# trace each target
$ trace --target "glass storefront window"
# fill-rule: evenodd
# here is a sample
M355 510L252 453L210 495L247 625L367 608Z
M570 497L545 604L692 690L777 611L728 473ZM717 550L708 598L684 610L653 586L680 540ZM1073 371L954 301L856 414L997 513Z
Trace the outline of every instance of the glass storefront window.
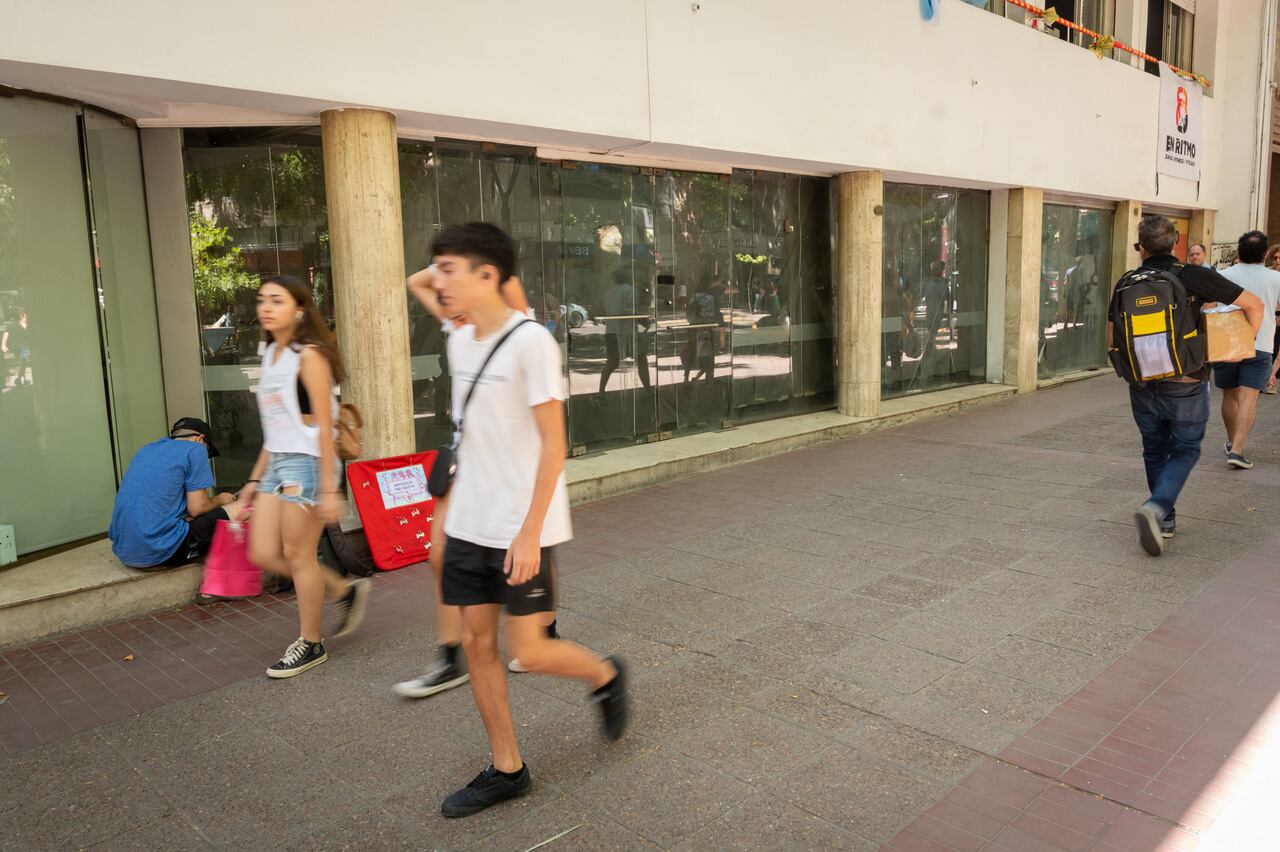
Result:
M406 271L428 265L431 239L445 226L475 219L499 224L517 240L520 276L535 316L560 342L565 356L569 439L575 452L586 452L831 406L834 393L830 193L825 179L758 172L726 175L539 160L529 150L462 141L400 142L399 154ZM261 443L249 389L258 369L252 295L262 275L282 270L316 283L326 314L332 318L319 138L313 130L188 131L185 157L211 422L220 442L219 484L234 487L245 477ZM425 450L447 440L451 431L450 377L441 325L408 297L416 445Z
M13 487L0 489L0 519L14 526L20 555L100 534L107 529L118 479L138 446L163 434L165 422L156 315L137 130L89 108L20 97L0 98L0 437L0 477Z
M262 278L272 274L294 275L311 286L318 307L333 328L334 320L322 157L318 129L249 129L185 130L184 153L198 315L200 323L208 419L222 454L214 464L219 487L237 487L248 477L261 446L260 422L251 390L259 373L259 331L255 311L256 289Z
M1045 203L1043 210L1040 304L1040 341L1038 363L1038 377L1044 379L1074 371L1098 368L1106 364L1105 342L1106 316L1113 273L1110 259L1114 211Z
M987 192L886 183L884 210L882 337L882 396L886 398L986 380L987 271L989 197Z

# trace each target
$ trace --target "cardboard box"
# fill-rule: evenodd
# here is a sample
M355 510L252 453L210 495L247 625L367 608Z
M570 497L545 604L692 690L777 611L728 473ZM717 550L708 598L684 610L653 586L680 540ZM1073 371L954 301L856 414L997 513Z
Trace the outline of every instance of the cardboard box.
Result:
M1208 362L1234 362L1254 357L1256 334L1242 310L1210 311L1204 313L1206 331L1207 357Z

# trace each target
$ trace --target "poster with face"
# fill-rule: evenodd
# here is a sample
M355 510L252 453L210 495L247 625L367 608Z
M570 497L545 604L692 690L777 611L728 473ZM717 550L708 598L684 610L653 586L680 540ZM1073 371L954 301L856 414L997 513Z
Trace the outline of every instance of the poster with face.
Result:
M1157 173L1197 181L1200 177L1202 107L1202 92L1199 84L1175 74L1163 61L1160 65L1161 90L1160 88L1157 151Z

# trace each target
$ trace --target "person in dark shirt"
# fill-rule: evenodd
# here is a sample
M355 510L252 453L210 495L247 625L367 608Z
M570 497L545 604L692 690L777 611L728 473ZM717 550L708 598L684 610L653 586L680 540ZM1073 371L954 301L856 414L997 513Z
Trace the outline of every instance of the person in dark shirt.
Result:
M1163 553L1164 539L1173 537L1176 526L1175 503L1199 457L1209 415L1208 365L1192 373L1171 379L1130 386L1131 408L1143 441L1143 456L1150 495L1135 514L1141 547L1151 556ZM1188 308L1198 314L1207 303L1233 304L1242 308L1256 332L1264 315L1262 301L1208 267L1182 264L1171 255L1178 236L1173 222L1162 216L1145 216L1140 224L1138 248L1142 267L1175 272L1187 292Z

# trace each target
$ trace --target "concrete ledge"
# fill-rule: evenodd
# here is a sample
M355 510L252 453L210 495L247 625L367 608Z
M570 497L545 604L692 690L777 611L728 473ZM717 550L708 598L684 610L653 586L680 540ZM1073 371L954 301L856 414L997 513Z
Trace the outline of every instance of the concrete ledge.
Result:
M111 555L109 542L100 541L0 572L0 648L21 644L69 631L86 629L161 609L188 604L194 600L200 581L200 565L190 565L155 573L137 571L123 566Z
M1075 371L1050 378L1037 383L1037 390L1054 387L1064 384L1107 375L1114 376L1114 371L1109 367L1100 367L1095 369Z
M979 384L882 401L878 417L849 417L830 411L781 418L720 431L682 437L675 440L626 447L572 460L567 465L569 495L573 505L589 502L666 481L781 454L875 430L886 429L928 417L944 415L1013 396L1017 390L1006 385Z

